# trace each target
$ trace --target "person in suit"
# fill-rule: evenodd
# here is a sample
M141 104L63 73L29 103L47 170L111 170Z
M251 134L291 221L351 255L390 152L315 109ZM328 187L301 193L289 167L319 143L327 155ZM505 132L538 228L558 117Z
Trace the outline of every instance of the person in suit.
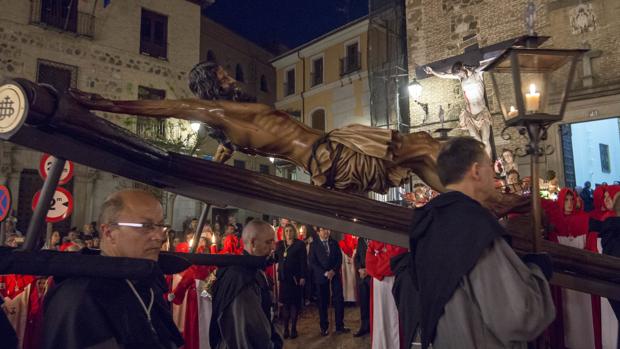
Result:
M354 337L360 337L370 332L370 301L371 279L366 270L366 253L368 246L367 239L359 237L357 245L357 252L354 259L355 267L359 275L358 282L358 294L360 310L360 317L361 321L359 330L354 335Z
M315 283L318 289L320 325L322 336L327 336L329 327L328 316L328 306L331 290L331 295L335 313L336 333L348 333L350 330L344 326L344 306L343 291L341 278L342 253L338 244L335 240L330 238L330 230L325 228L319 228L319 239L312 242L310 249L309 260L309 264L312 271Z

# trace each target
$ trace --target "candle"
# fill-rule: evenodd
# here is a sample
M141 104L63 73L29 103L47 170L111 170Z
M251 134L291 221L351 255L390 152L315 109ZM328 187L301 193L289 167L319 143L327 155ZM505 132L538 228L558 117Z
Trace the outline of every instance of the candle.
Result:
M217 253L217 249L216 240L215 234L213 234L211 239L211 243L210 250L211 254L215 254Z
M518 115L518 111L515 107L511 105L510 108L510 110L508 114L508 117L514 117Z
M526 110L529 112L536 112L539 110L540 106L540 93L536 91L536 87L534 83L531 83L529 89L529 93L526 93Z

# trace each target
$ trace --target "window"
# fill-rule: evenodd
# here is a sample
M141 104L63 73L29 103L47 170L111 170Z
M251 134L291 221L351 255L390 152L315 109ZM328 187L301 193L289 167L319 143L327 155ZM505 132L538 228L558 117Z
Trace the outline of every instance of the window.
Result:
M311 80L312 86L316 86L323 83L323 57L313 60L312 65L312 76Z
M41 17L40 21L45 24L62 30L73 32L77 32L77 7L78 1L72 0L41 0Z
M137 135L147 138L151 138L166 139L166 119L157 119L138 116L137 119ZM165 99L166 94L165 90L156 89L142 86L139 86L138 91L138 99L143 100L160 100Z
M210 62L217 62L214 52L212 50L208 50L207 52L207 56L206 60Z
M294 94L295 92L295 69L291 69L286 72L286 78L284 86L284 96L288 96Z
M158 58L167 59L167 17L145 9L142 9L140 43L140 53L152 56Z
M244 82L244 75L242 66L239 64L237 64L235 70L235 79L240 82Z
M77 67L51 61L43 60L38 60L37 69L37 83L45 83L51 85L59 92L63 92L70 88L75 88L77 80Z
M359 51L359 43L355 41L354 43L347 45L345 51L345 57L341 61L341 75L345 75L356 71L361 69L361 55Z
M600 153L601 167L601 171L604 173L610 173L611 171L610 164L609 145L605 144L599 144Z
M259 167L259 172L262 174L270 174L270 167L268 165L260 164Z
M311 120L312 128L323 131L325 131L325 113L324 109L320 109L315 111L311 114Z
M268 83L266 78L265 75L261 75L260 80L260 90L264 92L268 92Z
M232 165L236 168L245 169L245 161L241 160L234 160L234 165Z

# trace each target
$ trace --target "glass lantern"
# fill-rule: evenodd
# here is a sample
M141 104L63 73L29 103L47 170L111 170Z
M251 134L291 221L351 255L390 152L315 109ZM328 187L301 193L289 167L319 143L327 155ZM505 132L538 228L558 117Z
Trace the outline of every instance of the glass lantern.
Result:
M557 49L518 47L510 47L487 65L484 70L490 73L494 90L496 96L507 126L525 125L529 123L551 123L562 120L567 101L567 96L573 80L577 60L588 50L582 49Z

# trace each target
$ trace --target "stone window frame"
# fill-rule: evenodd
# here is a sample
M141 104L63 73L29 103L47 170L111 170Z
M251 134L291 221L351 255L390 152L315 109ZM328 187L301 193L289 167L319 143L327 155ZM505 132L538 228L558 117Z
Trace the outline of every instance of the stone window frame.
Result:
M235 80L239 81L240 82L245 82L245 75L243 70L243 66L239 63L237 63L235 67Z
M145 55L164 60L168 60L168 16L143 7L141 8L140 25L140 46L139 53ZM161 44L154 42L155 28L157 22L163 23L163 43ZM150 33L152 37L152 41L145 40L145 37L143 36L144 28L143 29L144 22L147 18L151 20Z
M41 66L44 65L51 67L55 69L60 69L69 71L71 76L70 83L70 88L77 88L78 66L71 65L53 61L47 59L39 58L37 60L36 72L36 76L37 82L41 82L39 78L40 70ZM63 91L57 91L60 92L65 92Z
M311 63L310 68L311 66L310 77L311 75L310 82L311 86L309 87L314 88L323 85L325 82L325 62L324 53L320 53L320 54L314 56L310 59ZM315 62L321 60L322 62L322 66L321 77L319 82L316 81L315 70Z
M345 75L361 70L362 66L362 57L361 40L360 36L358 36L349 40L348 40L343 43L343 57L341 60L341 75ZM352 45L357 45L357 51L355 60L357 65L353 67L349 67L349 64L353 62L353 58L350 58L348 52L349 47L354 46Z
M285 97L295 95L296 91L296 68L297 67L293 66L284 70L284 75L283 96ZM289 79L289 74L292 70L293 71L293 75L292 73L293 79L292 88L291 90L291 85Z
M260 79L260 86L259 86L261 91L264 92L268 93L269 91L267 78L266 78L265 74L261 74Z
M327 117L326 108L325 108L321 106L315 108L309 113L310 119L310 126L314 129L319 130L325 132L327 127ZM315 121L314 115L319 112L322 111L322 128L320 127L316 127L314 126L319 126L317 122L316 124Z

